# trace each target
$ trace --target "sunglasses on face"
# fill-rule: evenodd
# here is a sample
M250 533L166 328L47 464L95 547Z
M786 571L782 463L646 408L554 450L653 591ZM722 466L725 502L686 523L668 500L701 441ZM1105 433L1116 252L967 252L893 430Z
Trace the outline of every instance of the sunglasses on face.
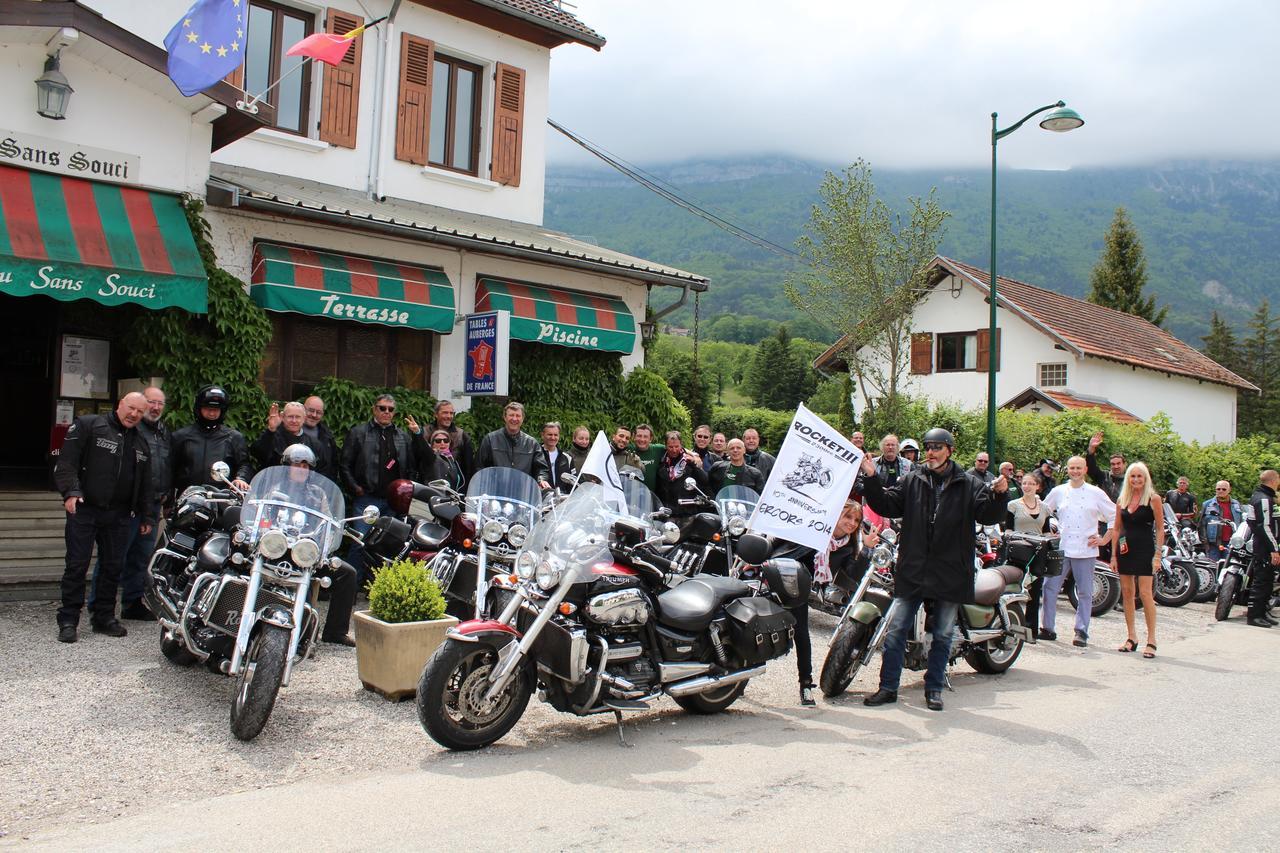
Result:
M376 407L378 411L386 413L395 413L395 407L393 406L379 405Z
M926 442L924 445L924 449L928 451L938 451L944 448L946 445L942 443L938 442Z
M446 437L438 437L432 439L432 443L439 443L446 444L450 442L450 439Z

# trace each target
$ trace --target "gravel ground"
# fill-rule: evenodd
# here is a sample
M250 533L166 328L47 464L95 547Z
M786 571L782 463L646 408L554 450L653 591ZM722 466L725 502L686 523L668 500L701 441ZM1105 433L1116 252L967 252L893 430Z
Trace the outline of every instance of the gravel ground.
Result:
M79 644L66 645L56 642L53 603L23 603L0 608L0 641L6 653L0 663L0 704L8 717L8 735L0 746L0 833L13 839L52 828L71 829L188 801L309 780L356 779L367 774L457 766L461 756L446 754L422 733L411 701L394 704L363 690L356 677L355 650L324 645L317 657L296 667L292 684L281 693L265 731L252 743L237 742L227 729L232 680L198 667L183 669L160 656L157 626L130 621L126 639L108 638L83 630ZM506 751L526 753L543 744L613 742L616 737L610 716L580 719L554 712L534 699L521 723L494 748L461 760L488 767ZM738 713L797 712L794 664L788 659L773 664L766 676L753 681ZM1087 658L1109 653L1124 637L1123 620L1118 612L1095 622L1093 647L1085 654L1060 643L1028 647L1015 667L1035 670L1036 655L1053 655L1055 666L1071 656ZM1209 605L1191 605L1179 610L1160 609L1161 648L1215 628ZM628 729L644 737L682 717L671 702L663 700L650 711L628 717ZM820 668L834 619L813 613L814 669ZM904 674L904 702L919 704L921 673ZM1069 636L1071 611L1064 601L1058 623L1060 636ZM861 674L852 690L859 692L874 688L874 672ZM967 665L958 664L957 679L976 678ZM858 697L847 696L833 703L837 707L855 703ZM1088 661L1081 661L1079 676L1089 677ZM963 703L963 687L954 699Z

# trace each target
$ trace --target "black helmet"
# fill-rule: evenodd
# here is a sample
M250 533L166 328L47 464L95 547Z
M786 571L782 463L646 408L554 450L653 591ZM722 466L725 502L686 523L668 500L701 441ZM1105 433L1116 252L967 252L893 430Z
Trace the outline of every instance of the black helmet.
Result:
M281 465L290 466L304 463L314 470L316 463L316 456L310 447L300 442L287 447L281 454Z
M196 394L193 412L196 421L207 427L211 427L222 423L230 404L229 394L219 385L208 385L201 388ZM203 417L201 409L215 407L219 409L219 415L214 421Z
M954 439L952 435L948 430L941 428L933 428L926 432L922 439L922 443L926 445L930 443L940 443L944 444L949 448L954 449Z

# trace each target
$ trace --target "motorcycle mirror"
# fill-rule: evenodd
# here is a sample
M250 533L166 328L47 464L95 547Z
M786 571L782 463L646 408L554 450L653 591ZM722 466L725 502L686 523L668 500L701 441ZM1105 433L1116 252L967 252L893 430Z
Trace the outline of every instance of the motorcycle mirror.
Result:
M371 525L376 523L380 517L380 512L377 506L370 505L363 510L361 518L367 524Z
M229 482L230 469L226 462L222 461L217 461L211 467L211 475L213 479L219 482Z
M690 489L696 489L697 487L696 481L691 477L687 477L684 482L685 488Z
M663 538L666 543L670 544L674 544L678 542L680 537L680 529L676 524L668 521L663 524Z

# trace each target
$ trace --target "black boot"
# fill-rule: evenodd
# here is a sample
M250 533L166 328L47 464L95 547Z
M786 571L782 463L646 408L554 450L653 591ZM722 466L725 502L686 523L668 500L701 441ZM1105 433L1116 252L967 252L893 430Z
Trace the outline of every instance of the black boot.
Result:
M897 699L897 692L881 688L874 693L864 698L864 705L869 706L878 706L886 704L896 703Z
M941 691L931 690L927 690L925 694L927 708L932 711L943 711L943 703Z

